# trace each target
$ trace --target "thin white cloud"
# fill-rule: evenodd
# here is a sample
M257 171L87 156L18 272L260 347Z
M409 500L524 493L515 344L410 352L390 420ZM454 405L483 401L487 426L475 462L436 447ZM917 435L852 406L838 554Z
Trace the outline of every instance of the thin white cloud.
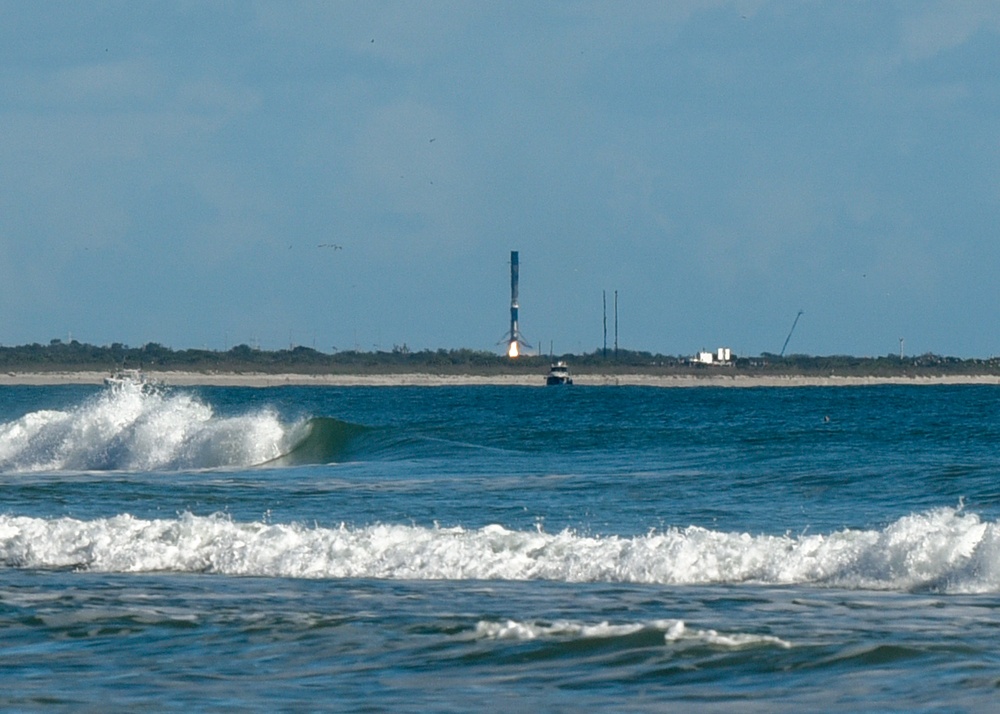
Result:
M916 5L914 14L903 17L901 28L901 42L903 58L910 62L925 60L963 44L977 32L984 31L994 34L1000 33L1000 5L992 0L940 0Z

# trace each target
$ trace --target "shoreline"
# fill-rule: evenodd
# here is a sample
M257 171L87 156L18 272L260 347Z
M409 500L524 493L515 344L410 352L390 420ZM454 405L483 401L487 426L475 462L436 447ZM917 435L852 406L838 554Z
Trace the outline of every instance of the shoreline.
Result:
M447 386L545 386L545 375L455 375L424 373L383 374L379 375L228 373L169 371L147 372L150 378L167 386L224 386L261 388L283 386L370 386L387 387L410 386L436 387ZM575 384L581 386L640 386L668 388L725 387L808 387L898 385L1000 385L1000 375L893 376L889 377L865 376L734 375L705 375L582 374L573 376ZM109 373L93 371L56 371L52 372L0 372L0 386L101 385Z

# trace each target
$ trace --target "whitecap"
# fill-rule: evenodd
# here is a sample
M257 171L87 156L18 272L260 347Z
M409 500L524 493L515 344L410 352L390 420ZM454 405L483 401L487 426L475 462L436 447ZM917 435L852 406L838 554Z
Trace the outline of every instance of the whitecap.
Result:
M436 580L547 580L567 582L618 582L666 585L753 584L788 584L879 590L934 590L946 592L979 592L1000 590L1000 537L995 523L983 523L977 515L953 509L938 509L900 519L881 530L850 530L796 537L717 532L691 527L633 537L580 535L568 530L554 534L535 531L515 531L494 525L476 529L384 524L336 528L254 522L238 523L225 516L184 515L173 519L143 520L127 515L89 521L0 516L0 564L43 568L72 566L108 571L209 571L223 574L321 578L367 578Z

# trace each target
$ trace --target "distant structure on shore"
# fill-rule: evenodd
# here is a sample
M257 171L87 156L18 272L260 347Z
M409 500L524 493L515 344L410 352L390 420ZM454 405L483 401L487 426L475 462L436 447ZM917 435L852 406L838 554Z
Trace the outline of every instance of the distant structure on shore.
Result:
M779 356L783 357L786 349L794 331L797 324L799 320L805 311L799 310L793 322L790 330L783 345Z
M690 360L691 364L701 365L730 366L734 364L731 349L727 347L720 347L714 352L702 350L695 357Z

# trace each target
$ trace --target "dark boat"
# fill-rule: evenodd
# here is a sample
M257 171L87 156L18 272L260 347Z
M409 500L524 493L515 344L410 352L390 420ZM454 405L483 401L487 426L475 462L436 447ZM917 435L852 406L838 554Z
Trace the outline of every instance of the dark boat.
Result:
M565 362L560 361L551 365L549 374L546 379L546 385L572 385L573 381L569 374L568 368Z

